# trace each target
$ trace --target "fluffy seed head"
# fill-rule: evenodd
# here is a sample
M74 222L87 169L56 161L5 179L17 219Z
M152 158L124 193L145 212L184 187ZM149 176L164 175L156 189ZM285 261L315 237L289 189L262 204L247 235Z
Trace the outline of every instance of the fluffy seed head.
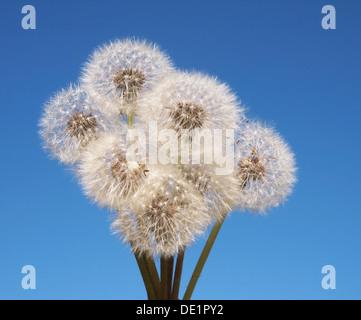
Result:
M40 123L40 134L43 140L44 148L50 152L52 156L58 159L65 164L73 164L79 160L81 155L91 141L93 140L110 125L110 121L106 120L100 113L96 112L98 108L96 102L85 92L83 88L76 86L70 86L70 88L62 91L54 96L45 106L43 114Z
M165 79L151 92L138 101L138 114L140 119L146 123L157 120L159 129L173 129L177 131L186 130L203 129L232 129L236 130L240 121L244 118L243 111L240 107L236 97L225 84L223 84L214 78L209 77L200 73L192 73L174 72Z
M131 244L133 252L144 253L155 256L173 256L182 248L190 244L195 240L195 236L204 232L211 222L211 218L207 211L207 208L203 198L198 194L194 188L184 181L177 171L169 171L169 168L158 167L154 170L150 171L146 181L130 201L133 214L124 214L119 212L117 221L115 223L118 228L117 232L121 233L125 241Z
M242 131L242 135L237 144L236 167L237 176L239 183L240 201L238 203L242 209L247 209L263 213L269 208L278 206L281 202L285 201L287 196L291 193L293 185L296 181L296 170L294 156L289 147L279 135L272 129L255 122L250 124Z
M148 171L145 165L141 164L134 158L129 154L129 150L125 138L125 131L118 129L101 136L90 144L88 149L84 154L78 170L81 183L87 195L100 205L116 210L122 207L127 200L134 194L146 179Z
M166 75L173 69L168 57L153 44L143 41L139 41L127 39L122 41L118 40L101 47L93 53L83 71L81 81L87 88L94 99L102 103L102 110L108 117L116 117L119 113L128 114L135 111L137 99L150 90Z

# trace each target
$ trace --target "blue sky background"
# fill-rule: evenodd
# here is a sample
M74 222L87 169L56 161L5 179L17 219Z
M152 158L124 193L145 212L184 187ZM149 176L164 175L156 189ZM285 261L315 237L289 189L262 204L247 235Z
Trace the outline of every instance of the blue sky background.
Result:
M299 168L299 181L289 202L264 217L236 212L226 222L195 291L194 299L361 299L361 214L360 209L361 107L361 5L361 1L310 0L264 1L258 0L213 1L119 0L86 1L4 0L0 8L0 151L0 299L142 299L146 296L135 260L114 236L110 235L108 214L88 202L69 171L50 160L41 148L37 127L43 104L51 95L79 78L81 66L95 47L111 39L134 36L148 39L157 43L170 54L177 66L182 69L196 69L217 76L231 86L249 109L249 115L273 124L286 138L296 154ZM337 30L324 31L321 27L321 8L327 4L335 5L337 12ZM21 27L21 9L28 3L37 8L37 30L24 31ZM337 291L326 291L321 288L322 266L332 264L337 269ZM182 289L183 293L205 239L201 240L187 252ZM37 272L37 291L26 291L21 288L22 266L35 265Z

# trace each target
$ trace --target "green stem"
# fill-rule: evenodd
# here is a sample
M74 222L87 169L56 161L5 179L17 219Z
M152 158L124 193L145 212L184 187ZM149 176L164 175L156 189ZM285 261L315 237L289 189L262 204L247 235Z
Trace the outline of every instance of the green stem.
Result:
M174 258L172 257L169 258L161 257L161 299L164 300L170 300L172 282L173 274L173 264Z
M161 289L159 275L153 258L147 256L145 259L146 263L154 290L156 295L156 299L160 299L161 293Z
M163 258L162 256L161 261L161 300L167 300L168 286L168 267L167 258Z
M220 230L224 222L227 215L223 215L225 216L221 220L216 222L211 232L203 250L201 255L195 268L189 283L183 299L186 300L190 300L194 291L196 285L198 281L202 271L211 251Z
M167 283L167 300L169 300L171 296L172 290L173 277L174 263L174 257L170 257L168 260L168 269L167 274L168 278Z
M134 124L134 113L132 112L131 111L127 118L129 127L132 128Z
M153 286L149 271L147 265L146 259L144 255L138 256L140 255L135 254L135 257L137 261L143 280L147 293L149 301L150 300L156 300L157 298L156 293Z
M184 258L185 252L185 248L184 248L179 251L176 264L174 276L173 287L171 295L171 300L178 300L179 298L179 294L181 279L183 267Z

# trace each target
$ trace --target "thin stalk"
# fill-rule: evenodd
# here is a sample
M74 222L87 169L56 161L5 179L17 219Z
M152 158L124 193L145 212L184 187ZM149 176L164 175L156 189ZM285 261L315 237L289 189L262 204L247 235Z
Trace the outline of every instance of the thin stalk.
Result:
M167 258L163 257L161 259L161 299L164 300L169 300L171 295L172 286L173 272L174 257Z
M134 125L134 113L132 112L131 111L127 118L129 127L132 128Z
M134 255L138 264L143 280L147 293L148 299L151 300L156 300L157 298L150 275L144 255L140 256L136 254Z
M211 232L203 250L201 255L195 268L191 278L184 296L183 300L190 300L194 291L196 285L198 281L202 271L211 251L220 230L224 222L227 215L223 215L225 216L221 220L216 222Z
M161 288L159 276L158 271L155 264L153 257L149 257L147 255L145 259L149 273L156 296L156 299L160 299L161 295Z
M163 257L161 259L161 300L168 300L168 283L169 279L168 272L169 271L168 264L168 259Z
M171 296L172 290L173 277L174 265L174 257L170 257L168 260L168 269L167 274L168 278L167 283L168 287L167 288L167 300L169 300Z
M185 248L184 248L179 251L178 255L175 269L174 278L173 287L171 295L171 300L178 300L179 298L179 294L181 279L183 267L184 258L185 252Z

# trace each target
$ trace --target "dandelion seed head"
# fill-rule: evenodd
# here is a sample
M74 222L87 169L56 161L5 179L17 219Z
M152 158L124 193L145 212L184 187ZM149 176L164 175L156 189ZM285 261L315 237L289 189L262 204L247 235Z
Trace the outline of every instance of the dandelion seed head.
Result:
M135 160L129 160L130 155L127 155L128 147L125 137L125 132L119 129L103 135L98 139L90 144L81 161L78 169L81 183L85 192L90 198L101 206L105 206L112 210L117 210L136 192L141 185L146 180L149 169L144 165Z
M124 235L125 241L132 243L133 250L138 252L156 256L170 256L174 255L183 247L191 244L195 240L195 236L202 234L211 222L211 218L208 213L206 205L203 198L197 194L192 186L188 185L178 173L169 174L170 168L165 169L161 167L150 172L146 182L142 186L132 200L132 204L131 208L137 220L137 226L132 233L133 238L131 240L131 235ZM134 234L139 235L134 238ZM158 169L163 172L157 172ZM142 202L138 201L142 198Z
M85 66L83 70L81 81L95 100L101 102L102 112L106 115L112 118L117 117L120 113L125 114L136 111L137 99L144 95L150 90L173 69L172 65L169 59L156 45L143 41L139 41L131 39L113 41L101 47L94 52Z
M276 207L281 203L285 201L287 197L292 191L293 186L296 181L296 169L294 155L284 140L273 129L256 122L250 122L243 131L237 145L236 164L236 170L239 183L240 198L238 203L242 209L250 210L261 213L264 213L272 207Z
M84 89L78 86L71 85L68 89L60 92L51 98L49 102L45 105L42 117L39 124L40 128L40 134L42 138L44 147L55 158L61 162L68 165L72 165L79 161L81 155L87 147L89 143L95 139L110 126L112 122L104 118L102 114L97 112L97 104L87 93Z
M138 102L138 117L145 123L152 121L157 120L159 129L173 129L177 131L183 130L206 129L237 129L239 124L243 118L244 111L241 107L237 98L225 84L221 83L216 79L200 73L195 73L173 72L167 76L164 80Z

